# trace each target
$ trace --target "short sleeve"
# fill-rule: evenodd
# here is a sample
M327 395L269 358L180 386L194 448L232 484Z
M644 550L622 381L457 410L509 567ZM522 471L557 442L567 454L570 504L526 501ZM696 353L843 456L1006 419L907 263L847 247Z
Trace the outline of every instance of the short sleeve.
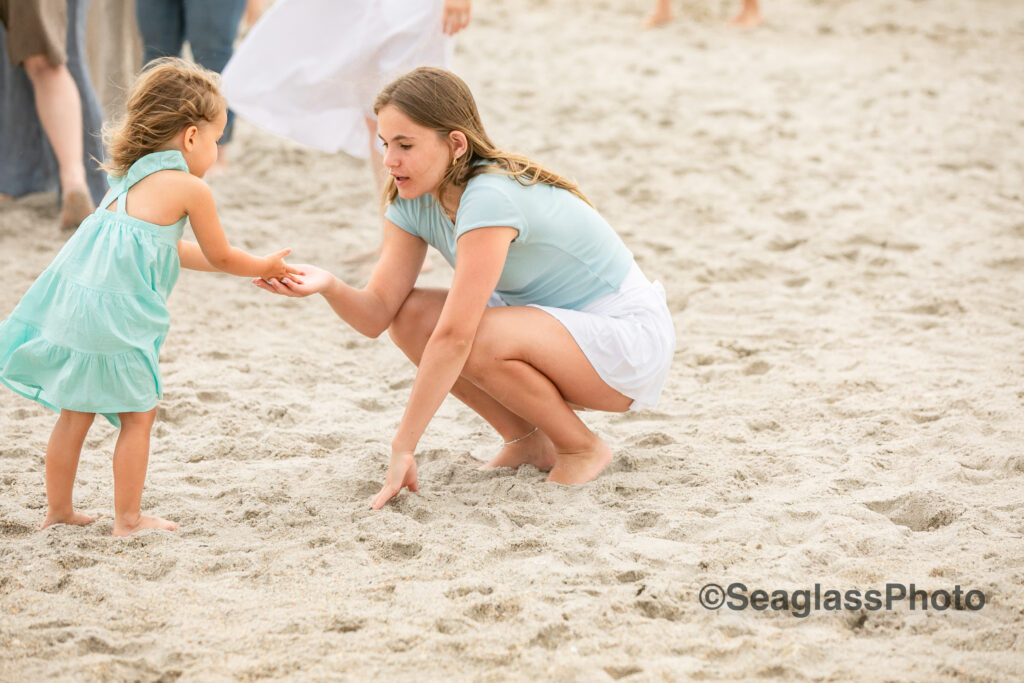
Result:
M455 224L455 235L457 239L467 232L479 228L500 226L513 228L518 231L517 242L525 239L528 234L528 225L522 211L505 190L494 182L508 182L509 177L496 176L478 176L467 188L461 197Z
M385 211L385 218L393 223L403 230L415 236L421 236L418 229L419 223L416 214L416 206L411 202L397 198L389 204Z

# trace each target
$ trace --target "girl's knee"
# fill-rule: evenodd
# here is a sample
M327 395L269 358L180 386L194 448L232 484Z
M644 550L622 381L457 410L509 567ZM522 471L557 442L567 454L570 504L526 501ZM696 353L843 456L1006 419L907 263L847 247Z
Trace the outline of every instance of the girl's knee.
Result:
M463 369L463 373L472 379L484 378L495 373L500 368L499 362L505 359L501 349L501 339L492 333L493 327L486 322L486 315L480 325L475 336L471 350Z
M396 345L404 349L417 343L425 342L437 321L439 310L434 311L431 306L433 299L429 294L415 288L402 304L388 328L388 335Z
M74 411L63 409L61 412L58 421L66 425L76 429L89 429L95 418L95 413L90 413Z
M148 430L152 428L155 420L156 408L145 412L120 413L119 416L122 430L126 430L143 429Z

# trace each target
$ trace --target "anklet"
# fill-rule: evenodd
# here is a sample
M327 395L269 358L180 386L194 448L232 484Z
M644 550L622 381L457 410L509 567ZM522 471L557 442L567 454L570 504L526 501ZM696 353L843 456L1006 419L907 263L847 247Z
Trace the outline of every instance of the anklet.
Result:
M503 446L511 445L521 441L531 436L538 431L539 427L535 427L534 429L522 436L508 441L503 441Z

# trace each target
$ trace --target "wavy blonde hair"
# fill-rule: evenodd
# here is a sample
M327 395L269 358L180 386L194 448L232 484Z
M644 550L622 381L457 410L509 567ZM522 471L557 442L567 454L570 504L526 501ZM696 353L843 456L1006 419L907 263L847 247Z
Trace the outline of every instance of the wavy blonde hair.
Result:
M197 125L202 121L213 122L226 107L226 102L219 89L220 79L217 73L178 58L159 58L146 65L129 92L125 106L125 114L118 120L104 126L103 135L110 161L100 166L113 176L122 176L140 158L150 153L158 151L189 125Z
M420 67L398 78L388 85L378 94L373 108L376 115L386 106L394 106L415 123L435 131L444 139L453 131L460 131L467 137L468 151L449 166L438 188L437 197L444 197L446 189L451 186L463 186L472 178L482 173L500 173L514 177L521 184L525 186L541 183L568 190L589 204L589 200L580 192L576 183L545 168L523 155L505 152L496 147L485 132L471 91L463 80L447 70L431 67ZM389 177L385 185L383 200L385 204L392 203L398 194L393 177Z

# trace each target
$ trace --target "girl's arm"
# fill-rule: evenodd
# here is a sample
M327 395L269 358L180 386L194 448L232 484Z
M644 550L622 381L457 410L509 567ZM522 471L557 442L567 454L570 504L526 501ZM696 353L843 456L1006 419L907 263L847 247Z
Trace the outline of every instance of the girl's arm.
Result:
M235 275L271 278L279 278L294 274L301 274L299 270L285 264L283 258L291 250L285 250L263 257L254 256L229 244L219 220L212 192L207 184L196 177L189 181L185 194L185 212L188 216L200 250L206 264L217 270ZM203 263L196 261L186 249L189 265L182 263L186 268L198 262L199 270L206 270ZM179 243L179 256L183 252Z
M404 301L412 290L426 254L426 244L423 240L404 231L390 221L384 220L384 231L381 255L365 288L359 289L352 287L324 270L311 266L298 266L304 273L301 284L291 279L266 281L254 280L255 285L265 290L293 297L304 297L313 294L321 294L340 318L360 333L374 338L387 330Z
M179 258L181 267L192 270L210 272L219 272L219 270L215 267L205 258L199 245L193 242L185 240L179 240L178 245Z
M372 508L379 509L405 485L415 490L415 461L413 456L419 440L432 418L460 375L470 352L481 319L503 269L510 243L519 233L512 227L494 227L472 230L459 238L454 280L437 324L423 352L407 406L392 444L391 461L384 486L372 502Z

